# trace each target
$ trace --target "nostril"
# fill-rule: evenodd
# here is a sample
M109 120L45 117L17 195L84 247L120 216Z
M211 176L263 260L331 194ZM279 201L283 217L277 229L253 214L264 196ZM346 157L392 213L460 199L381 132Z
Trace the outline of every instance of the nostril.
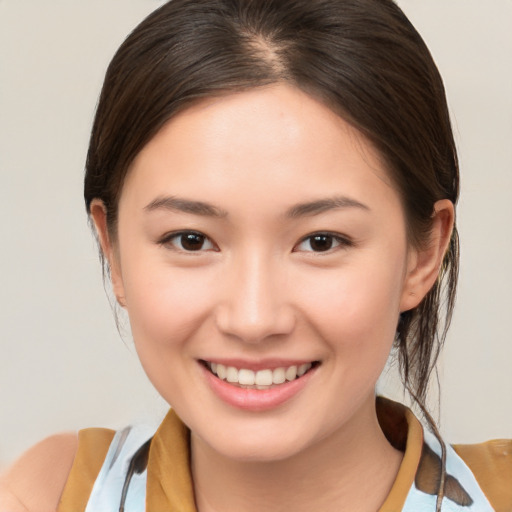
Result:
M295 317L293 313L290 309L284 307L278 308L274 308L245 305L238 303L230 307L225 306L217 309L216 318L216 323L217 327L223 334L234 337L245 343L259 343L268 338L276 336L288 335L293 331L295 324Z

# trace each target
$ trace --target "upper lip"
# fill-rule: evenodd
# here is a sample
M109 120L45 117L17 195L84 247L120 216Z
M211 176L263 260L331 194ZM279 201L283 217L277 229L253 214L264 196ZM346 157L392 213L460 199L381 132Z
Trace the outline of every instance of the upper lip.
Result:
M231 358L217 358L206 358L201 360L207 363L212 363L221 364L227 367L233 367L239 369L247 369L255 371L267 369L274 369L283 367L286 368L293 366L299 366L303 364L319 362L318 360L312 359L279 359L275 358L262 360L251 360Z

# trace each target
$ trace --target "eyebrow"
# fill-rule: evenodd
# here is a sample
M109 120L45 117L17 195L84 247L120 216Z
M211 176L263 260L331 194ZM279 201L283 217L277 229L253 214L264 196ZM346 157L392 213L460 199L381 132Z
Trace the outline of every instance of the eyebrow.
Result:
M227 212L215 206L205 202L185 199L173 196L157 197L143 208L148 212L162 209L176 212L180 212L203 216L222 218L228 216Z
M370 208L361 202L345 196L336 196L329 198L321 199L309 202L301 203L293 206L287 211L286 216L292 218L297 218L307 216L313 216L318 215L327 211L336 209L355 208L370 211Z
M228 216L228 212L209 203L201 201L190 200L173 196L166 196L156 198L143 208L149 212L162 209L175 212L181 212L196 215L223 218ZM285 216L291 218L298 218L306 216L315 216L330 210L348 208L358 208L363 210L370 211L369 207L358 201L345 196L336 196L334 197L321 199L297 204L288 209Z

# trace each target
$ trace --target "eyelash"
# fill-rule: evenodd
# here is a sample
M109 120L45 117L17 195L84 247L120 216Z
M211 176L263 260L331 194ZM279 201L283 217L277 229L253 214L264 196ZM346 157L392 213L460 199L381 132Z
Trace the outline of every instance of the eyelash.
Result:
M186 253L199 253L207 251L211 251L218 252L219 250L210 238L201 232L189 230L190 231L180 231L167 234L157 243L162 246L169 246L174 250ZM318 254L331 253L336 250L351 247L356 244L346 236L342 236L336 233L326 232L314 232L302 238L299 243L294 246L293 252L300 252L296 249L309 240L310 243L315 239L325 238L330 246L323 250L316 251L312 250L303 250L303 252L309 252ZM200 248L196 250L186 249L183 245L183 237L186 236L200 238L203 244ZM181 247L177 247L172 240L180 240ZM203 247L206 242L211 246L206 249Z
M197 231L189 230L187 231L180 231L166 234L158 243L162 246L169 246L174 250L186 253L200 253L205 251L202 246L199 250L188 250L183 247L177 247L173 244L173 240L181 239L181 244L183 244L183 237L187 236L192 237L197 237L203 239L203 243L208 243L212 246L206 250L210 251L212 250L216 252L219 250L207 235Z
M330 239L332 243L336 243L335 247L329 246L326 250L320 251L316 251L312 250L303 252L309 252L317 254L329 253L329 254L337 250L351 247L355 245L353 241L347 237L336 233L328 232L316 232L310 234L306 236L294 247L294 253L296 248L300 246L307 241L311 244L312 240L316 238L322 238L322 237Z

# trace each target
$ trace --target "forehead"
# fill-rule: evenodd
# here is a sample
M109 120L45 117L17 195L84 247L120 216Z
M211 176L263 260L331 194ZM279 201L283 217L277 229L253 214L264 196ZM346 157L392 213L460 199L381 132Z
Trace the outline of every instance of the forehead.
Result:
M335 192L378 196L383 190L392 188L390 180L379 155L370 143L353 127L320 102L297 89L286 85L275 85L215 98L207 99L185 110L169 121L143 149L133 162L121 196L137 194L149 202L155 194L198 195L210 200L220 193L230 194L232 199L247 194L264 202L270 190L279 191L277 197L283 204L301 200L308 194L326 196Z

